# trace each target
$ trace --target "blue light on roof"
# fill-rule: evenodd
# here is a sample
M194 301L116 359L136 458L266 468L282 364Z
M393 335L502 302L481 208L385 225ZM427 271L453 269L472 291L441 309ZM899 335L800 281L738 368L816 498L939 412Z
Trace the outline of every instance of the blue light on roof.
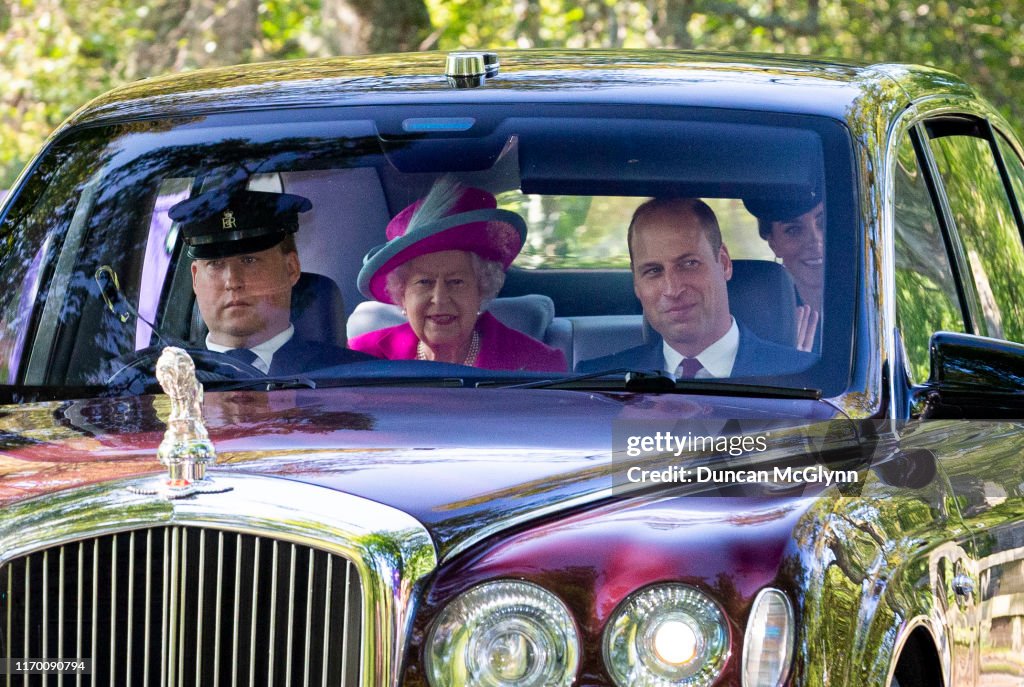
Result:
M442 118L411 118L403 120L402 125L403 130L410 133L441 132L460 132L469 130L475 123L475 118L469 117L446 117Z

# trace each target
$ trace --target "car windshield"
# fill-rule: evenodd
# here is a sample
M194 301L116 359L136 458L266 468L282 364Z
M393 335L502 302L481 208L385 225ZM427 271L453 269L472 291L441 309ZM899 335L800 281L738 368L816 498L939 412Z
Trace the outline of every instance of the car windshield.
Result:
M324 350L352 345L380 359L383 329L406 337L380 360L320 361L284 373L327 385L344 380L452 378L455 367L431 363L446 336L462 346L453 362L493 370L475 376L509 384L611 370L657 368L647 358L604 357L629 349L662 351L665 339L685 338L711 320L735 323L741 345L724 354L732 365L730 380L841 393L848 383L853 335L857 202L850 139L844 124L827 118L695 108L645 108L640 118L633 107L464 105L273 111L136 122L74 130L52 142L8 201L0 229L4 247L0 264L0 383L55 388L112 386L123 368L149 373L164 343L204 351L224 326L202 299L215 280L203 271L239 257L204 254L189 243L191 215L171 210L189 200L245 191L306 199L294 232L297 279L227 298L225 309L241 309L282 288L289 336ZM409 226L392 218L440 186L492 195L506 225L522 229L497 257L499 289L492 301L478 262L467 261L470 298L437 293L456 283L434 257L487 253L449 235L375 261L390 223L399 234ZM693 246L684 246L650 228L650 222L706 207ZM208 381L255 377L248 364L222 363L226 346L211 346ZM258 217L217 206L217 230L244 232ZM638 219L633 266L626 234L638 208L647 204L647 219ZM750 337L771 344L746 361ZM721 249L708 231L708 213L719 229ZM476 223L491 232L496 222L485 218Z

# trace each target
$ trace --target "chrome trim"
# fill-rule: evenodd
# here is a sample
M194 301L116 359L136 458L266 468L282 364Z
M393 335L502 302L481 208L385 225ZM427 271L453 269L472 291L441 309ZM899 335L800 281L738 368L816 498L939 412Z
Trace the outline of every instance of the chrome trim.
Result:
M115 608L117 604L117 541L115 538L112 542L111 566L110 570L111 584L111 603ZM110 613L110 630L109 665L114 666L116 655L116 613Z
M253 585L255 589L259 589L260 553L260 541L258 537L254 543L254 565L255 575ZM250 646L256 646L257 606L254 602L251 609L250 618ZM248 668L249 680L249 687L254 687L255 671L255 655L250 651L250 660Z
M290 562L289 575L288 608L287 637L286 645L287 647L285 684L292 684L291 680L292 674L292 651L294 632L293 633L294 619L295 585L295 568L296 548L293 543L290 547Z
M30 568L30 562L26 569L27 572L25 582L25 595L26 599L31 599L30 592L30 578L31 566ZM30 656L28 636L28 632L25 632L25 638L22 656L26 658ZM27 627L30 620L29 607L29 603L26 603L24 618L24 626ZM27 673L24 677L25 684L29 683ZM95 652L91 655L95 656Z
M92 566L93 570L92 581L92 607L91 648L90 657L95 658L98 654L98 649L97 645L99 632L98 631L98 610L99 588L98 584L99 574L99 562L98 547L94 546L92 552ZM26 633L26 648L28 643Z
M420 581L438 565L435 546L426 529L411 516L388 506L326 488L276 478L242 475L222 475L217 478L220 484L233 487L232 492L171 501L129 492L126 487L142 483L148 478L116 481L29 500L6 507L0 515L0 566L22 555L89 538L162 525L192 525L291 542L334 554L350 561L362 581L362 611L361 686L398 685L402 654L410 629ZM164 617L164 632L173 631ZM94 565L99 564L94 550Z
M221 633L221 615L217 614L215 622L214 635L215 639L214 644L214 665L219 665L220 657ZM217 580L222 579L223 575L224 532L218 532L217 557ZM222 609L222 585L217 584L215 606ZM219 686L219 671L214 671L214 687ZM235 566L237 575L241 566Z
M48 551L43 557L42 586L44 590L49 590L48 575L49 566L48 561ZM43 659L48 658L46 654L46 648L48 645L48 624L44 623L42 629L43 648L40 655ZM42 605L42 618L49 618L48 605L49 594L44 593Z
M271 589L270 618L274 618L277 613L277 601L278 567L279 558L278 551L278 541L274 539L271 546ZM268 685L274 685L274 657L276 633L276 623L269 621L270 633L269 643L270 651L270 659L268 667L268 677L267 681Z
M305 613L306 622L304 633L306 640L304 645L303 664L305 666L303 682L303 687L308 687L309 683L309 663L311 648L312 614L312 589L314 562L314 557L312 554L309 558L307 574L307 588L306 593L307 605Z
M240 597L235 594L234 613L233 620L234 618L232 653L232 658L231 665L233 666L232 675L232 687L237 686L238 646L240 615ZM235 582L234 589L238 589L240 584L240 566L235 566ZM241 535L236 535L236 548L241 549Z
M326 618L330 616L331 602L333 595L333 567L328 565L327 569L326 590L325 599L326 601L324 631L324 637L329 630L329 624ZM326 663L328 650L325 642L323 649L323 656L322 660ZM327 677L325 674L322 679L322 686L326 687L327 683Z
M168 686L172 687L176 684L178 672L177 651L177 625L178 601L180 597L178 576L173 573L181 568L180 543L179 530L173 529L169 531L170 541L170 553L168 571L164 579L169 582L166 599L169 601L162 606L168 610L166 616L168 620L167 631L168 641L161 645L167 649L166 663L162 663L162 678L166 677L166 682ZM166 565L168 559L165 554L164 560Z
M487 71L485 64L485 58L483 53L473 52L456 52L448 55L446 59L445 75L449 77L472 77L485 75Z
M466 537L446 552L440 563L443 564L488 538L498 533L560 512L578 508L592 503L609 499L614 496L622 497L632 491L639 492L643 489L643 485L637 484L633 489L628 485L619 486L614 489L610 488L603 488L563 501L555 503L513 516L504 517L488 525L480 527L471 535Z
M65 568L64 564L65 558L65 549L61 547L59 555L58 570L58 645L58 654L56 658L59 660L63 659L64 618L65 578ZM59 682L63 684L63 674L59 678Z
M84 564L84 546L83 542L79 542L78 549L77 565L78 575L76 591L79 599L83 598L83 590L84 582L83 578ZM78 604L76 619L76 627L82 627L83 620L82 613L82 604ZM76 656L82 656L82 634L79 632L76 641ZM76 675L76 686L81 685L82 677L80 673Z
M345 574L344 595L347 600L349 596L351 587L351 569L346 569ZM348 616L346 615L344 620L342 632L342 645L346 645L349 640L349 635ZM347 669L347 655L343 655L342 662L342 674L344 675Z
M147 564L146 569L145 583L146 587L145 600L145 608L144 655L149 655L151 640L150 636L151 620L151 602L152 596L151 592L152 588L151 579L151 566ZM152 530L148 530L146 540L146 561L152 561ZM149 674L148 670L149 662L146 662L143 673L143 685L149 685Z
M6 592L8 599L13 595L13 579L8 573L7 577ZM6 625L6 637L12 637L12 619L11 614L7 614ZM11 654L13 649L8 641L6 654L3 656L9 665L12 658ZM7 675L6 683L7 687L10 687L12 678L10 674Z
M202 646L203 628L202 620L203 618L202 610L204 606L205 558L205 547L206 537L200 537L199 541L200 545L199 558L199 562L198 597L196 609L196 623L197 645ZM202 664L201 657L198 652L195 658L195 684L201 684L201 668ZM220 585L218 585L218 592L220 589Z
M750 606L751 612L748 616L747 624L744 632L741 656L740 671L741 687L749 687L746 680L746 658L752 637L753 624L749 621L753 613L753 609L757 608L763 597L770 593L778 594L784 601L787 617L788 629L791 635L791 646L776 686L785 684L792 669L797 648L797 642L798 628L795 621L795 615L792 602L787 594L779 588L769 586L761 589L756 595Z

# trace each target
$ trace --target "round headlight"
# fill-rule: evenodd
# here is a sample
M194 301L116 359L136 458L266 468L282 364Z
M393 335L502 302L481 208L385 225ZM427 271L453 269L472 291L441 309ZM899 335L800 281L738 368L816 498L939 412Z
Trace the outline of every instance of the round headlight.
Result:
M604 633L604 658L610 674L619 687L705 687L713 683L721 672L729 655L729 634L724 615L709 597L695 588L680 584L664 584L645 589L629 598L612 614Z
M427 643L426 664L428 677L433 687L451 687L464 685L472 687L558 687L571 685L576 675L579 652L579 643L572 617L563 603L551 593L534 584L515 581L499 581L478 586L459 596L442 611L434 625Z
M789 600L780 590L765 587L755 598L746 629L744 641L742 683L744 687L778 687L788 674L794 648L794 624L793 613Z

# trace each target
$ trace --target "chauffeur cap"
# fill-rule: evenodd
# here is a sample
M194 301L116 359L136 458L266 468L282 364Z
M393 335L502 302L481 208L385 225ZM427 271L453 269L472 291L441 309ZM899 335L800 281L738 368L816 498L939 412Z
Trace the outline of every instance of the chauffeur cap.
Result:
M295 194L242 190L210 191L178 203L169 209L169 216L180 223L180 228L189 256L195 259L213 259L262 251L279 244L287 235L298 231L298 214L313 207L309 199Z

